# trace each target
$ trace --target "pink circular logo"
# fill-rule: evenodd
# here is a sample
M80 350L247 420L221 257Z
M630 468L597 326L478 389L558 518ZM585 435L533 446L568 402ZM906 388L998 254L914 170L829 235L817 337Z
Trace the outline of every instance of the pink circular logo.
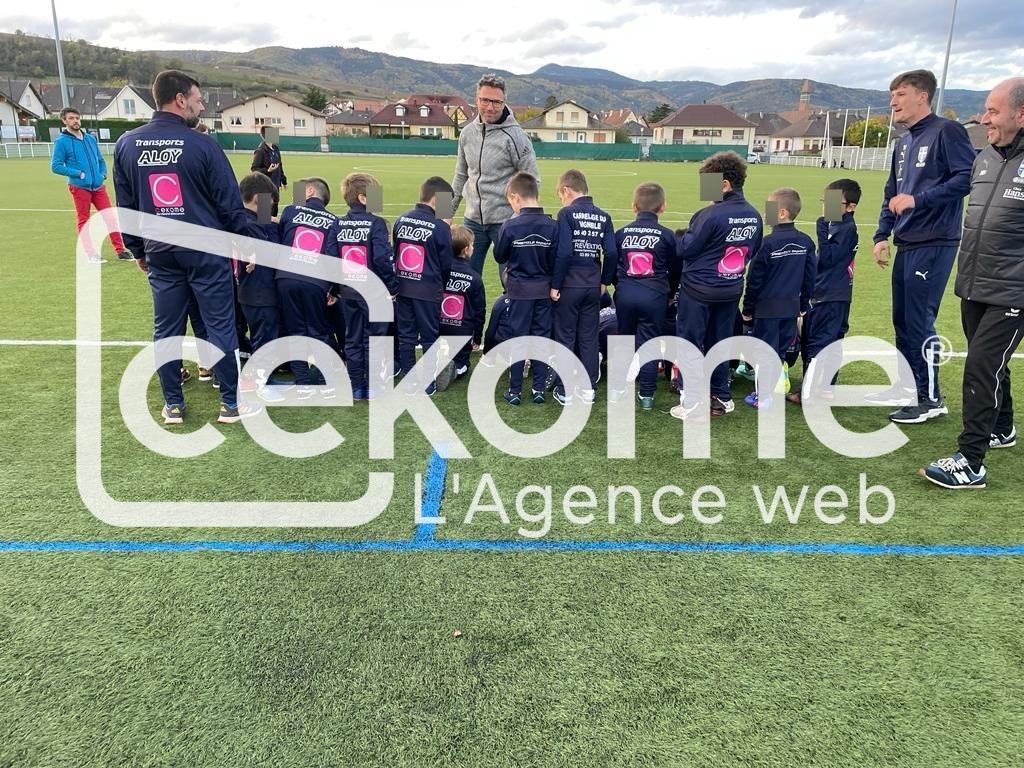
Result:
M739 246L730 246L725 249L724 255L718 264L718 273L724 275L735 275L744 272L746 257L749 251L749 247Z
M323 242L323 233L317 230L303 227L300 227L296 232L293 241L293 247L301 251L308 253L319 253Z
M367 254L365 246L345 246L342 250L342 265L344 272L352 274L360 274L366 272L367 258Z
M408 243L404 243L399 246L398 263L398 267L403 271L414 273L422 273L424 267L425 255L425 249L420 245Z
M446 294L442 300L441 309L443 315L447 318L455 320L462 320L464 311L464 299L461 295L451 294Z
M628 269L627 274L630 276L650 276L654 274L653 265L653 255L649 252L630 252L627 254L628 262Z
M169 173L151 176L149 180L154 207L180 207L183 203L179 177L174 173Z

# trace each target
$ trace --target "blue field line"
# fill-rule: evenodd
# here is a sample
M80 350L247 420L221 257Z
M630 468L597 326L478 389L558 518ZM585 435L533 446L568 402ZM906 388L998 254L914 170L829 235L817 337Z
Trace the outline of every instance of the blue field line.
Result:
M631 553L694 554L770 554L880 556L1024 557L1024 545L888 544L867 544L840 542L645 541L516 539L512 540L458 539L437 539L435 524L421 522L410 539L287 541L230 541L226 540L180 541L76 540L68 541L0 541L0 554L19 553L187 553L206 552L251 554L256 553L464 552ZM440 515L446 481L447 461L435 450L429 459L422 489L421 517L430 518Z

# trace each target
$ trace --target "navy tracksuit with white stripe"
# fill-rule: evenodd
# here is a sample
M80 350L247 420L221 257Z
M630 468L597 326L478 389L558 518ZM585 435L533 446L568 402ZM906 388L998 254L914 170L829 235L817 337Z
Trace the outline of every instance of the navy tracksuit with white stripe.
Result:
M618 257L614 229L611 218L606 212L594 205L591 196L580 196L559 211L556 218L558 226L558 248L551 287L559 291L560 296L553 306L553 338L578 356L590 380L591 390L596 386L599 373L599 353L598 330L601 292L600 286L613 284ZM561 381L557 379L556 390L564 392ZM604 256L603 267L601 259L602 252Z
M508 316L512 338L529 336L551 338L551 307L550 290L558 243L558 224L539 207L523 207L519 213L506 221L502 226L494 252L495 261L502 265L507 264L506 292L509 299ZM548 366L546 361L532 360L533 390L544 391ZM511 364L509 391L515 394L521 393L524 364L524 360Z
M638 212L636 220L615 232L618 259L614 298L618 335L633 335L636 350L661 334L672 285L679 277L679 264L676 239L673 232L659 223L657 214L650 212ZM658 362L653 361L642 366L637 378L639 396L652 397L656 389Z
M763 223L760 215L745 199L741 190L729 190L721 200L695 213L679 246L682 264L677 325L677 334L705 354L719 342L733 335L737 317L738 304L743 288L743 279L747 263L760 247L763 235ZM731 400L728 362L714 368L711 379L711 394L723 401Z
M338 218L329 236L328 252L340 258L343 272L353 281L365 282L371 272L381 280L391 296L398 296L399 284L394 271L394 260L385 219L368 212L364 205L357 203L349 207L348 212ZM344 347L346 364L354 395L358 398L366 397L369 383L369 340L371 336L387 335L388 323L377 323L369 321L369 311L365 299L350 285L343 283L339 286L340 310L344 320Z
M960 240L964 197L969 193L971 169L976 155L965 128L957 122L931 114L914 124L895 147L889 179L885 187L878 229L873 239L876 244L892 235L897 249L892 268L893 322L897 349L905 356L913 372L919 400L935 400L940 398L935 321ZM897 217L888 208L890 198L900 194L913 195L915 206Z
M769 344L784 360L786 349L795 335L797 315L808 311L815 282L815 247L810 237L796 229L795 224L787 222L776 225L771 233L763 238L762 244L751 262L747 275L742 314L746 317L753 317L753 336Z
M158 110L147 124L123 134L116 144L114 166L115 192L118 206L191 224L262 239L261 229L246 216L233 170L224 153L213 139L188 127L182 117ZM153 297L155 341L184 334L190 293L195 296L210 342L225 353L215 367L223 403L232 407L236 406L238 337L235 319L232 266L228 259L124 233L125 246L138 259L145 257L149 268L148 277ZM158 372L166 405L184 405L179 362L162 365Z
M399 217L393 225L393 239L395 255L395 270L399 285L395 310L401 370L407 374L416 363L415 349L418 342L425 353L439 336L439 313L444 283L451 268L453 257L450 226L442 220L437 219L435 211L430 205L420 202L413 209Z
M816 278L811 308L805 318L801 348L806 372L811 362L824 348L844 337L849 327L849 316L852 299L855 260L859 238L853 212L844 214L840 222L830 222L822 217L817 220L816 231L818 244Z
M276 274L283 326L287 336L303 336L321 341L334 350L333 330L327 316L327 301L331 284L327 281L297 273L279 270ZM303 206L289 205L282 211L279 224L281 245L291 246L291 260L297 263L314 264L325 258L334 258L329 252L329 237L337 217L326 210L322 200L310 197ZM293 359L290 364L297 385L319 384L310 373L305 355L299 355L300 359ZM331 360L322 362L324 366L332 367L336 364Z

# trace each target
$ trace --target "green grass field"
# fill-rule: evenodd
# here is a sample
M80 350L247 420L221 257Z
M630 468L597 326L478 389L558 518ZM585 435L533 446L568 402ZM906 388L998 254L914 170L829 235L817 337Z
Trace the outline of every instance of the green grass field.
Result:
M367 460L366 407L276 410L275 421L297 432L330 420L347 439L341 448L318 458L288 461L262 450L240 426L218 428L228 439L203 458L172 460L151 454L128 433L117 407L119 379L137 347L104 347L101 379L89 383L102 399L102 481L121 500L346 500L363 495L367 471L394 471L396 491L388 511L366 526L351 529L113 528L94 518L80 498L75 477L75 350L72 346L0 345L0 765L88 765L1015 766L1024 763L1024 558L734 552L522 551L202 551L74 552L16 551L18 542L361 542L412 538L414 474L425 472L432 447L407 416L397 423L394 460ZM743 406L712 426L712 459L683 461L678 423L665 414L675 398L661 384L653 413L637 413L637 459L606 460L605 406L596 404L586 432L572 447L546 459L513 459L490 445L472 428L462 381L434 399L475 458L450 461L437 540L527 541L517 529L537 530L515 512L515 494L526 485L552 485L556 509L545 541L810 543L1004 546L1024 544L1019 488L1024 465L1018 448L990 456L988 490L955 495L927 485L915 471L952 448L959 429L961 358L941 369L950 416L905 430L911 442L890 456L867 461L838 457L820 446L792 407L786 417L787 459L757 460L755 411ZM67 189L42 160L0 161L5 204L0 210L0 340L63 340L75 338L74 218ZM634 185L659 180L668 192L667 226L684 226L699 203L695 164L581 163L596 200L625 225ZM381 178L389 218L411 206L423 177L451 174L453 159L288 156L288 176L325 175L336 192L342 175L358 167ZM889 275L872 264L869 248L881 195L882 174L850 172L864 187L851 333L891 340ZM151 299L145 279L132 265L113 261L102 268L104 340L145 340L151 336ZM690 494L701 485L717 484L728 499L720 525L700 525L690 516L670 527L654 519L649 502L655 489L670 483ZM806 200L802 227L811 232L821 190L835 170L758 166L751 169L746 194L759 206L776 186L795 186ZM811 490L799 523L761 521L751 486ZM893 490L897 511L885 526L857 522L859 474ZM806 508L824 485L838 485L851 496L848 520L828 526ZM577 483L599 490L594 523L574 526L560 513L563 493ZM462 524L483 473L491 474L511 520L484 511ZM217 392L194 380L185 386L191 430L216 416ZM645 502L639 522L627 502L611 523L602 488L630 484ZM527 433L554 423L557 404L506 413L507 423ZM841 413L843 425L865 433L885 424L885 410L863 408ZM965 350L951 286L939 320L939 332ZM543 161L544 205L554 211L553 181L566 163ZM843 381L880 382L879 369L857 363ZM494 263L488 266L489 297L498 295ZM154 380L148 395L154 414L161 404ZM247 172L248 155L234 155L236 172ZM670 495L667 515L685 509Z

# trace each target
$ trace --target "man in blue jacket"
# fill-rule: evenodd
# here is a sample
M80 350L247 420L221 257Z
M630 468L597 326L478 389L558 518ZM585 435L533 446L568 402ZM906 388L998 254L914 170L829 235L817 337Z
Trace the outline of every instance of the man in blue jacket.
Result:
M112 207L104 183L107 176L107 166L95 137L81 130L81 115L74 107L66 107L61 110L60 117L64 127L54 144L51 165L52 173L68 178L68 187L75 205L77 229L80 235L88 220L92 206L102 213ZM112 214L104 214L111 243L120 260L132 260L132 255L126 250ZM85 239L89 262L97 264L107 262L93 247L86 230Z
M119 207L195 225L261 239L266 237L261 228L247 216L232 168L216 140L193 129L204 107L198 81L183 72L169 69L158 74L151 89L158 108L149 123L122 135L115 146L115 192ZM222 400L217 422L231 424L259 409L244 408L237 402L238 346L235 312L232 265L229 259L126 233L125 242L140 269L148 275L154 303L154 342L184 334L190 291L195 297L211 343L225 354L214 367ZM158 372L165 402L162 412L165 424L181 424L186 414L178 363L161 366Z
M889 265L889 236L897 247L892 276L893 318L896 348L909 362L915 382L899 382L892 388L868 397L872 404L902 406L889 416L892 421L904 424L920 423L949 413L939 387L935 321L961 237L963 198L969 193L971 168L976 155L965 128L955 121L934 115L930 109L937 82L931 71L917 70L898 75L890 85L893 121L909 129L895 147L874 242L873 257L880 268Z

